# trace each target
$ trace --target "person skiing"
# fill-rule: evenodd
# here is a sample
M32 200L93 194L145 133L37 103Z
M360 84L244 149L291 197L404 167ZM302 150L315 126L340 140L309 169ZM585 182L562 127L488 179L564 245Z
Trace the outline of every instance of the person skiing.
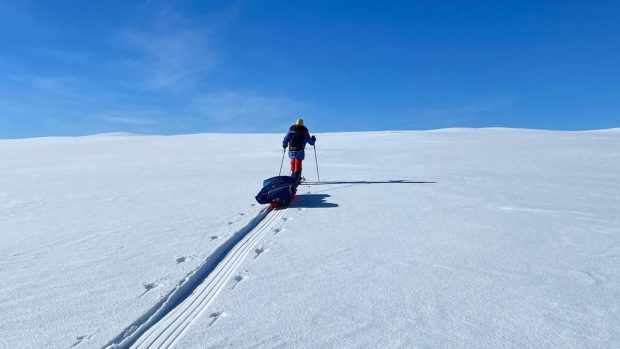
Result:
M306 144L314 145L316 140L316 136L310 136L308 129L304 125L304 120L300 118L296 120L295 124L290 127L288 132L284 138L282 144L284 149L289 148L289 154L291 170L291 177L295 178L299 184L300 180L301 182L302 162L304 159L305 155L304 151Z

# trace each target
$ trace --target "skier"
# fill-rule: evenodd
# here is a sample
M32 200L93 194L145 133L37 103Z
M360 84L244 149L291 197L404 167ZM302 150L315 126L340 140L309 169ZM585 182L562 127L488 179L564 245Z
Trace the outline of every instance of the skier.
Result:
M302 163L306 153L304 151L306 143L314 145L316 140L316 136L310 136L308 129L304 125L302 118L296 120L295 124L290 127L289 131L284 138L282 144L284 149L289 148L289 154L291 169L291 177L295 178L298 183L301 181Z

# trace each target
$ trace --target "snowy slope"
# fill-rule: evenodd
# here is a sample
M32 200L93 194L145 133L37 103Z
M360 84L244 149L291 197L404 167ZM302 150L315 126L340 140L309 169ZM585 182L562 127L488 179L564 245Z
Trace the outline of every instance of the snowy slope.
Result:
M390 132L322 134L317 143L322 183L317 183L312 151L308 152L304 172L310 183L301 186L299 199L289 209L266 212L252 201L264 178L276 175L280 164L279 135L228 135L150 136L106 135L76 138L50 138L0 141L0 348L97 348L118 343L159 310L161 314L143 329L157 334L155 344L174 344L177 348L232 347L411 347L612 348L620 346L620 184L620 130L569 132L499 129L450 129L425 132Z

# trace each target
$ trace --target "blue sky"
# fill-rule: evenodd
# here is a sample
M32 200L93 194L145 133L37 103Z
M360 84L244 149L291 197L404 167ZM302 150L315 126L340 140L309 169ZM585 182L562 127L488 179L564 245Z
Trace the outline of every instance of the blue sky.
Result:
M619 127L620 119L620 1L282 1L262 0L218 1L23 1L0 1L0 139L52 135L79 135L118 131L166 134L209 132L282 132L300 115L314 132L496 126L571 130Z

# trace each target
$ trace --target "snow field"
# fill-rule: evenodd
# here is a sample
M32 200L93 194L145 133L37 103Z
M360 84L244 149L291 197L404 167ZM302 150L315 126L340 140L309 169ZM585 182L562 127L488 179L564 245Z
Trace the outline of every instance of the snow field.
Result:
M619 177L620 140L618 130L586 132L559 132L500 129L453 129L424 132L379 132L318 135L317 146L322 183L315 183L313 152L308 152L303 174L310 182L300 187L298 200L265 228L251 244L232 244L237 233L253 226L262 209L252 201L263 179L278 174L280 135L103 136L0 141L0 314L0 347L99 348L111 343L181 286L196 283L196 290L212 285L206 298L187 296L164 314L183 314L170 321L161 318L168 332L149 327L160 339L147 343L173 345L178 348L229 347L343 347L376 346L492 348L612 348L620 346L620 278ZM217 283L191 275L208 270L218 252L236 248L245 249ZM186 305L193 300L202 307Z

